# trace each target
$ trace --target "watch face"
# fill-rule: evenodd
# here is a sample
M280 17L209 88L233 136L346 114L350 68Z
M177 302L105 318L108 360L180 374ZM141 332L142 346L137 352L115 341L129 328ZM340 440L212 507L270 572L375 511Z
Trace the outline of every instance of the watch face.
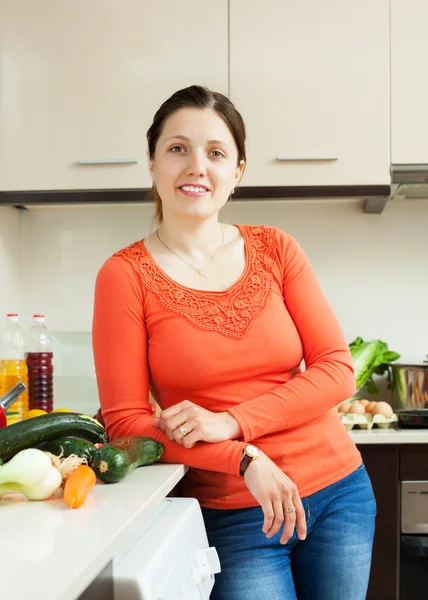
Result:
M252 445L247 445L246 448L246 452L252 459L260 454L260 451L256 446Z

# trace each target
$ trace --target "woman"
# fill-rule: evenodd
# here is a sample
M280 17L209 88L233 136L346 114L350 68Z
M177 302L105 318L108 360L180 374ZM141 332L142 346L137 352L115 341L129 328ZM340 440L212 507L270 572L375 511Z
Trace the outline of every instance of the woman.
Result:
M366 597L374 529L375 503L371 486L359 452L339 420L336 405L353 394L355 383L351 359L343 333L302 249L291 236L273 227L219 224L219 212L241 180L245 166L245 128L241 116L227 98L197 85L178 91L160 107L148 132L148 159L159 226L153 234L114 254L100 269L96 284L93 329L93 347L102 413L110 439L125 435L145 435L165 443L162 462L183 463L191 466L183 482L183 495L196 497L202 506L210 545L216 546L222 568L210 597L215 600L361 600ZM149 388L162 409L159 419L152 416L149 401ZM304 359L306 370L299 369Z

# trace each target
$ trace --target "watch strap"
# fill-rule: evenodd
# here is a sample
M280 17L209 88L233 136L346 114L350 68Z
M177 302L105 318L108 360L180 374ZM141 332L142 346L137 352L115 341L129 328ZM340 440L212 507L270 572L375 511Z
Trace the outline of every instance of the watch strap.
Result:
M244 476L245 473L247 469L250 464L257 457L252 457L247 454L244 448L243 453L243 455L241 459L240 466L240 476Z

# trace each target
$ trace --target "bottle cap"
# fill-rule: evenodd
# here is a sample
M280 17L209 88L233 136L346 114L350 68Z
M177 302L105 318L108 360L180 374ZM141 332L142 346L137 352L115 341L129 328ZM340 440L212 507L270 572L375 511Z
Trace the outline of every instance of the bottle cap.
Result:
M45 318L43 314L33 314L33 319L36 321L40 322L44 321Z

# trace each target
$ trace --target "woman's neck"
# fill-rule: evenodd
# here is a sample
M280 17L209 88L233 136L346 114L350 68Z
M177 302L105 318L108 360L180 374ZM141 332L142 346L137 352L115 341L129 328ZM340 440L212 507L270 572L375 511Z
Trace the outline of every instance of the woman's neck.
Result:
M166 218L161 224L158 229L161 240L175 250L185 253L190 256L199 254L210 253L221 244L223 234L222 229L222 225L217 221L217 214L210 219L202 221L179 221Z

